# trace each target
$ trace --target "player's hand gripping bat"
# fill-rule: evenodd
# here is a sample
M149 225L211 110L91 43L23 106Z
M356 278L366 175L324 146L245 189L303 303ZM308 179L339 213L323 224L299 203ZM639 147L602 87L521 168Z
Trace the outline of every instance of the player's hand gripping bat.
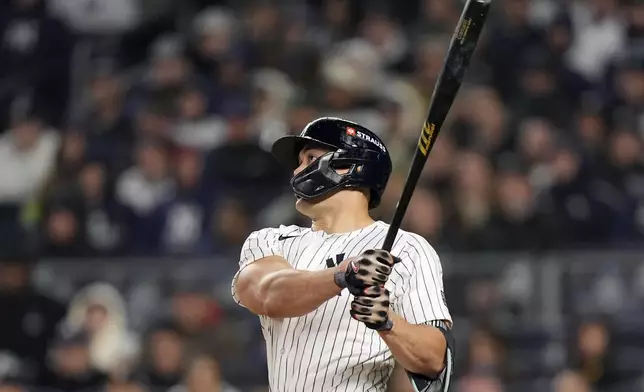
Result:
M434 89L429 107L429 111L421 132L417 147L404 188L387 233L382 249L391 251L395 238L407 209L420 175L464 78L468 66L475 49L489 10L491 0L467 0L466 4L451 40L446 58Z

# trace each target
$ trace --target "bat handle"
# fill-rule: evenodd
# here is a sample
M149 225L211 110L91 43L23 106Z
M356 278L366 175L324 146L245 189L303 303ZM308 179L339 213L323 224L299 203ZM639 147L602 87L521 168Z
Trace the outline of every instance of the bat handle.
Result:
M398 231L397 227L399 227L400 223L395 224L394 220L396 219L392 219L392 222L388 231L387 232L384 242L382 246L382 249L388 251L389 253L392 249L394 241Z

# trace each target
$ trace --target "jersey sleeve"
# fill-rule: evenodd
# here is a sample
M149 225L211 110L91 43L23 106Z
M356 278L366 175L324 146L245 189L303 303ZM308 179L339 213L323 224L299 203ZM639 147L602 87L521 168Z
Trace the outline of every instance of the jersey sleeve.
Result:
M282 256L282 252L278 242L279 233L279 229L267 228L251 233L244 243L241 250L239 264L239 271L234 275L231 286L231 292L234 300L239 304L241 303L235 294L235 285L241 271L246 267L256 261L269 256Z
M395 266L390 278L392 285L392 307L395 312L413 324L429 324L438 320L445 321L451 327L452 319L447 306L444 291L442 267L438 255L425 239L419 236L410 234L407 243L396 256L401 258L402 262Z

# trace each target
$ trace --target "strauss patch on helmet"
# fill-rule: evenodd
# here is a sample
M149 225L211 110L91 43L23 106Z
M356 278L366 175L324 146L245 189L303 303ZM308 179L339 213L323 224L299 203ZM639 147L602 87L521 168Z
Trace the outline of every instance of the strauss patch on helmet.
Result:
M375 145L380 148L383 152L387 152L387 151L384 145L379 141L368 135L363 133L364 132L357 131L356 134L357 137L367 141Z

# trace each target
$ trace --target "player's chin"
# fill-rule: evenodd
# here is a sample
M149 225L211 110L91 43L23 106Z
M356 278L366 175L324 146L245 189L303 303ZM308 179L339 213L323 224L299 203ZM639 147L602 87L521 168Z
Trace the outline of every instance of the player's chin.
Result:
M306 199L296 195L296 201L295 206L298 211L305 214L321 202L327 198L321 197Z
M295 205L296 209L301 212L304 212L310 208L314 203L311 202L311 200L308 200L298 196L296 196L296 200Z

